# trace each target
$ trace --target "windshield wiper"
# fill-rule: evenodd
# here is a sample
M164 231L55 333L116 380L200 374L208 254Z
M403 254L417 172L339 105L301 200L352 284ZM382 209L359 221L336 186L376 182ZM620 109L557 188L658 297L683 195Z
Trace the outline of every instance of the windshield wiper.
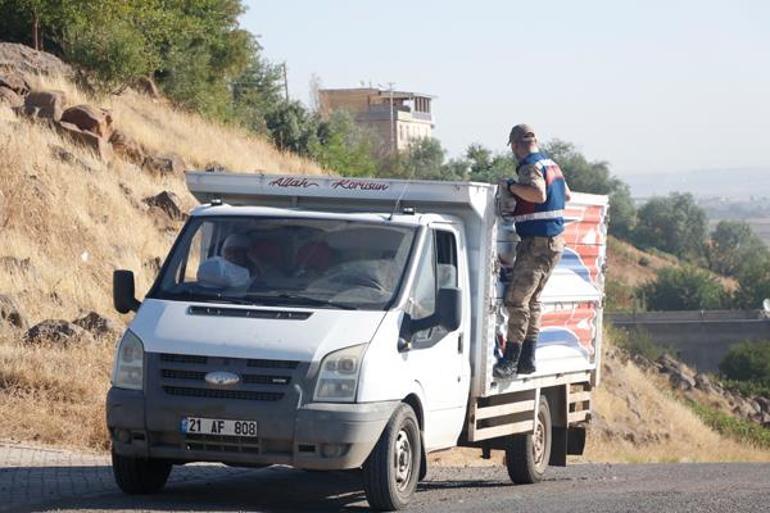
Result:
M291 302L295 302L306 305L317 306L325 306L347 310L357 310L357 308L353 306L324 299L315 298L307 296L294 294L282 293L281 294L271 295L263 295L249 294L243 297L251 299L260 302L277 302L282 303Z

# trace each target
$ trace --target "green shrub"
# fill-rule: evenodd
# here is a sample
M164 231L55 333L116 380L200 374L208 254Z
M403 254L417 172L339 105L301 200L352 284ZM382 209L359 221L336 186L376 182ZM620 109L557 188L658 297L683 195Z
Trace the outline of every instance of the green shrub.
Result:
M642 328L635 328L630 330L621 328L617 328L611 327L610 335L617 346L622 348L632 354L642 356L652 361L658 360L664 353L675 354L675 351L668 347L655 343L647 331Z
M719 433L734 439L740 442L752 444L762 448L770 448L770 429L767 429L756 423L751 421L735 417L715 408L702 404L690 399L685 399L686 404L698 415L705 424Z
M605 309L609 312L631 312L634 308L634 303L636 299L635 288L621 281L612 279L608 279L605 284Z
M744 396L750 397L761 396L770 398L770 383L764 382L744 381L721 378L720 381L722 385L730 391L737 392Z
M723 286L716 277L707 271L693 266L685 266L681 268L665 268L658 271L656 280L642 287L642 291L646 299L647 309L651 311L719 309L728 303L729 298Z
M753 382L761 385L770 386L770 340L761 342L744 342L732 347L723 359L719 366L720 370L726 378L732 380Z

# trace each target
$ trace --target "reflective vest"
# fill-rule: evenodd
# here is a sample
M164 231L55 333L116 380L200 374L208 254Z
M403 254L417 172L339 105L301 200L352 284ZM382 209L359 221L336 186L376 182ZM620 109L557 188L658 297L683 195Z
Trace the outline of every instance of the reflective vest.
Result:
M542 172L546 186L546 201L541 204L531 203L518 196L512 218L515 223L516 231L521 237L533 236L552 237L561 234L565 228L563 219L565 203L566 184L560 167L543 153L537 152L529 155L521 161L517 167L517 172L526 165L533 165Z

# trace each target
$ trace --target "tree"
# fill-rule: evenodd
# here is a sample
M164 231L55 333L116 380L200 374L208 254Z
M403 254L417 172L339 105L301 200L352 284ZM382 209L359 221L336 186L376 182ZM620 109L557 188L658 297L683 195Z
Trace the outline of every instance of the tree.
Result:
M234 116L239 122L256 133L264 135L269 135L265 117L285 101L282 94L283 80L280 66L272 63L263 58L258 45L251 57L249 64L244 70L231 84Z
M373 176L376 171L376 163L372 155L374 143L371 135L356 125L352 115L346 111L340 110L332 113L328 120L320 123L317 131L318 139L313 144L310 150L314 159L324 167L347 176Z
M633 239L636 244L645 249L654 248L673 254L679 257L695 261L703 257L706 228L706 213L696 204L692 194L673 193L664 198L658 197L651 199L640 208L637 213L637 223L633 233Z
M718 279L707 271L689 265L682 268L664 268L658 271L656 280L643 286L641 290L645 298L648 310L691 310L716 309L724 306L727 300L727 294Z
M443 180L448 179L443 175L444 167L445 151L438 140L434 138L423 138L412 143L406 151L388 157L382 160L377 176L399 178L433 180Z
M755 264L755 257L762 254L767 255L768 251L761 239L755 235L748 223L741 221L735 221L721 220L711 234L710 242L707 248L707 259L711 270L717 273L729 276L735 276L741 273L745 265Z
M159 64L159 57L153 48L149 46L147 40L128 22L112 13L106 12L102 18L105 24L95 24L85 18L73 19L64 30L64 38L69 59L91 70L97 79L92 85L99 89L117 89L127 84L134 78L152 73Z
M49 48L70 62L91 71L96 87L118 89L142 75L154 75L164 92L182 106L222 119L232 116L229 82L247 67L254 52L259 51L251 35L238 27L238 18L245 10L240 0L102 0L95 2L76 0L0 0L0 31L5 39L35 45L34 39L43 37Z
M315 145L319 144L317 132L319 123L318 117L306 110L300 101L289 101L281 103L266 114L265 119L267 129L274 143L279 149L296 153L305 156L310 156Z
M590 161L576 149L573 144L557 139L543 145L543 150L560 166L571 189L575 191L609 195L610 211L610 221L609 230L612 234L625 239L629 238L636 222L636 211L628 185L618 178L611 175L608 163L603 161Z
M770 257L766 251L761 253L755 253L748 256L744 261L740 271L737 276L739 286L734 295L734 304L736 308L751 309L761 308L764 300L770 297Z
M469 163L469 180L490 183L496 183L499 179L513 178L516 174L516 163L512 156L495 153L484 147L479 144L471 144L466 151L466 158Z
M3 40L26 44L38 50L60 50L61 38L64 27L73 20L84 6L78 5L85 2L54 0L0 0L0 32Z

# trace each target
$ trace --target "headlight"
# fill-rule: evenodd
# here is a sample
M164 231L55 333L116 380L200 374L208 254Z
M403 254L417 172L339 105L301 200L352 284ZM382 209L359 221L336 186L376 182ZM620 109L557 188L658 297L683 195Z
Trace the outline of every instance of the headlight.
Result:
M339 402L353 402L355 398L361 361L365 344L361 344L327 354L322 361L315 389L314 400L318 401Z
M144 356L143 344L139 338L128 329L118 344L112 378L112 385L118 388L137 390L142 390L143 386Z

